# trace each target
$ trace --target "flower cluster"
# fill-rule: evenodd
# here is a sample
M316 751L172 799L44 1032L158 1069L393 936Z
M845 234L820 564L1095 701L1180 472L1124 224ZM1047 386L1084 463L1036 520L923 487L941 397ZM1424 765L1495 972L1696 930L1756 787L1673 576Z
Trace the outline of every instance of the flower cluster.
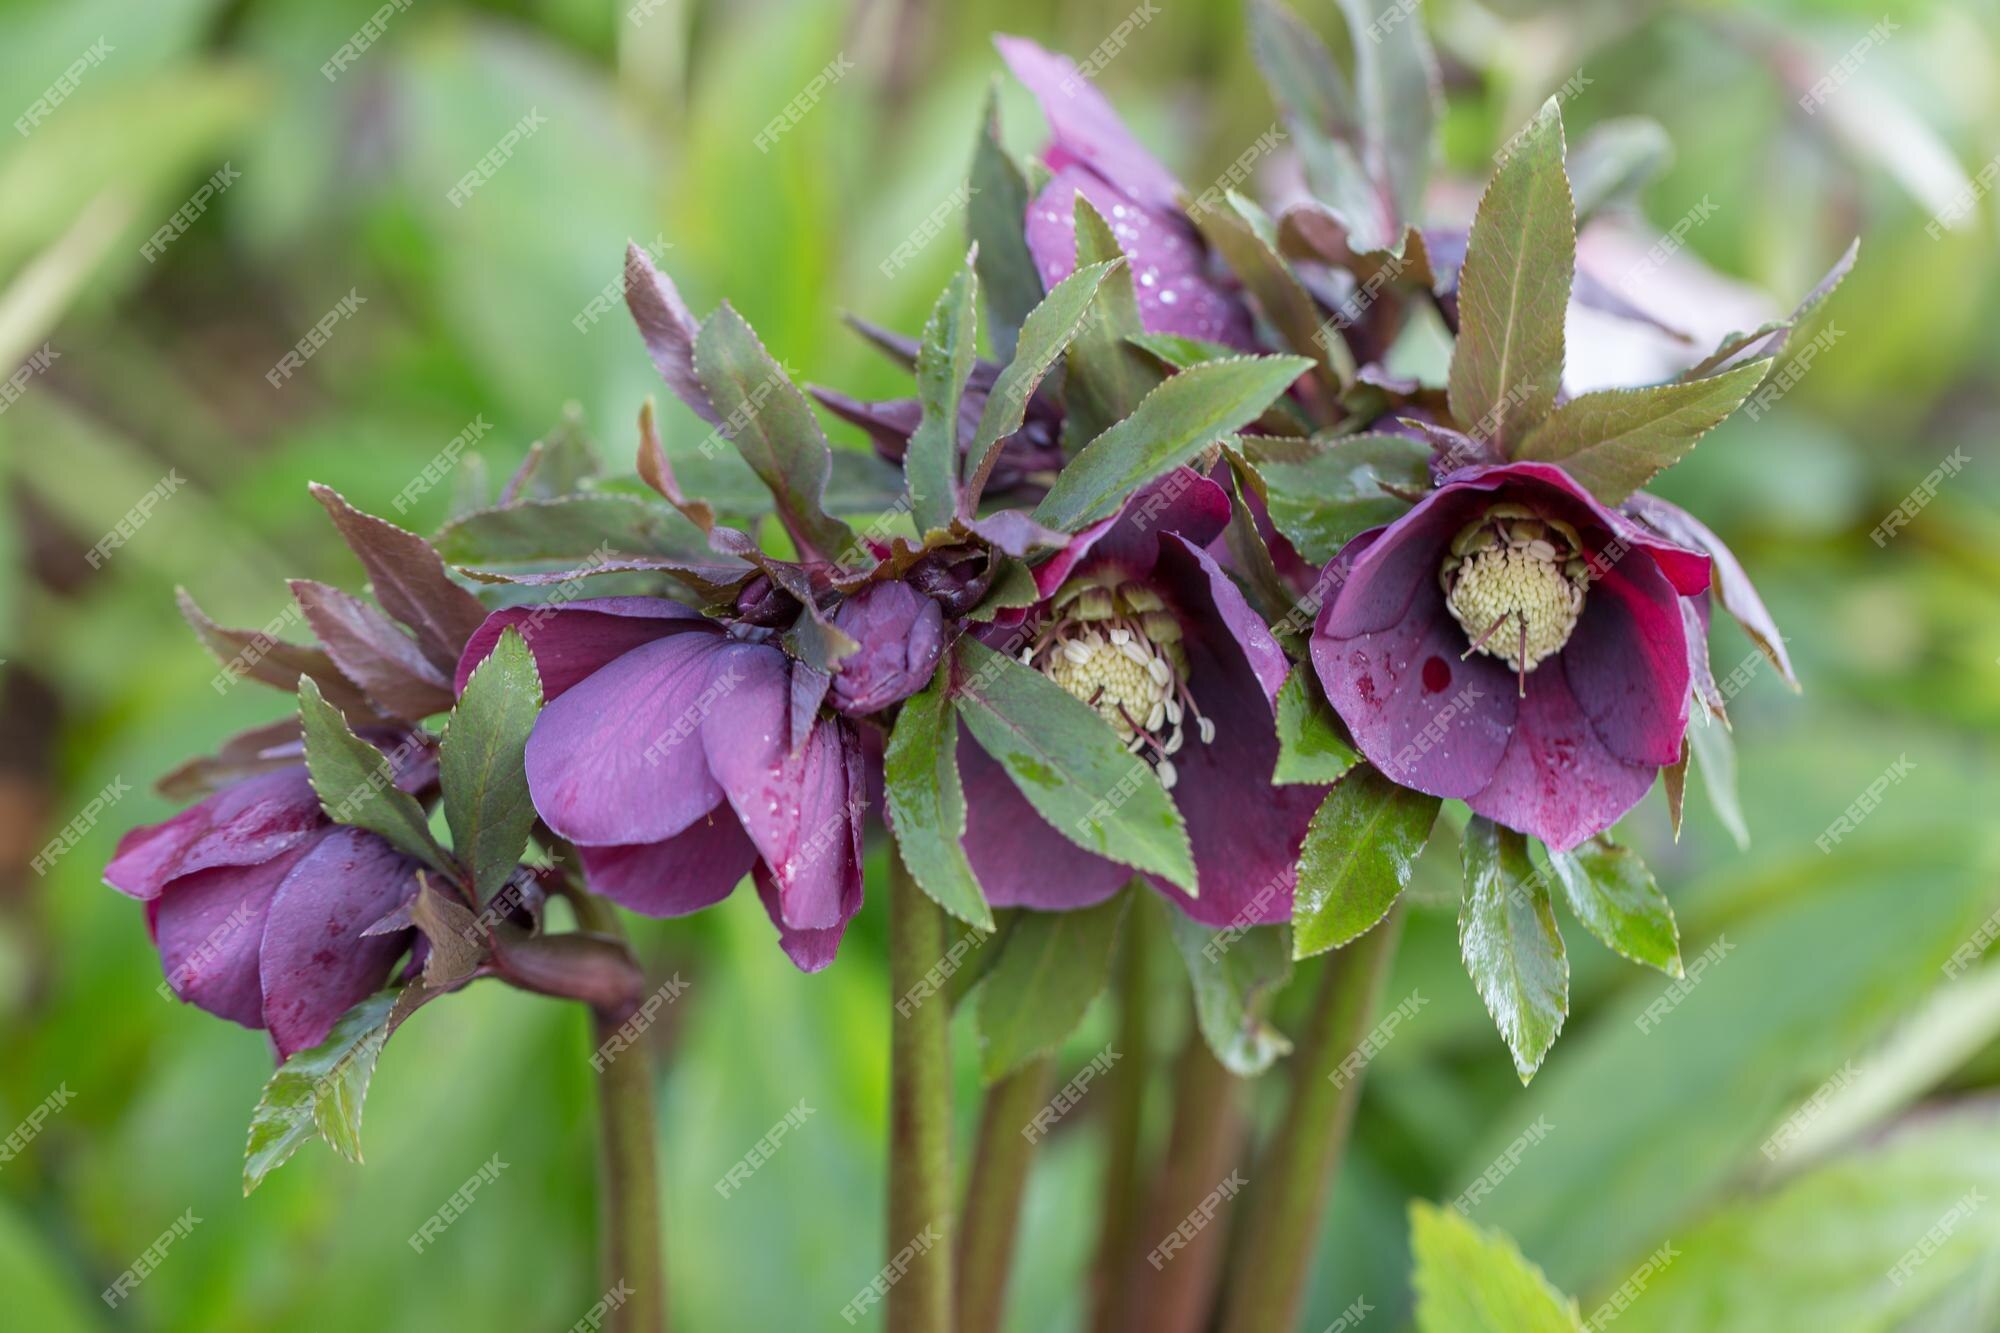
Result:
M292 585L315 646L220 627L188 603L189 620L231 673L300 694L300 719L251 733L169 781L206 799L121 843L106 878L140 902L176 995L269 1035L281 1059L318 1044L386 985L407 1008L483 975L629 1013L635 964L602 930L545 935L544 891L677 918L753 886L787 956L807 972L829 966L862 902L870 829L893 835L897 873L980 931L1003 913L1089 912L1138 882L1160 893L1202 939L1188 966L1247 998L1258 989L1219 962L1252 929L1299 957L1350 942L1389 911L1446 798L1465 803L1466 963L1527 1075L1559 1028L1567 996L1510 997L1500 978L1561 953L1557 934L1495 941L1479 922L1489 904L1639 869L1606 833L1662 779L1677 823L1692 726L1724 714L1706 656L1712 597L1792 676L1782 640L1736 559L1705 526L1642 488L1755 391L1814 302L1789 325L1732 340L1672 383L1577 395L1563 390L1563 317L1594 288L1577 269L1562 142L1554 101L1513 140L1469 225L1418 225L1429 154L1420 134L1362 144L1279 98L1312 198L1272 216L1234 189L1190 196L1067 60L1016 37L997 46L1049 123L1040 165L1024 169L987 128L973 170L1010 187L968 193L974 245L917 337L859 326L915 378L911 395L871 403L825 387L802 392L728 303L700 321L645 250L629 249L624 293L648 355L707 437L669 443L644 408L629 529L565 518L594 488L589 450L564 436L539 446L506 489L427 540L316 492L368 571L374 603L314 582ZM1456 339L1445 384L1391 373L1389 347L1420 312ZM769 502L711 501L682 479L729 452L757 478ZM810 398L869 437L833 501L834 457ZM1644 962L1679 969L1670 914Z

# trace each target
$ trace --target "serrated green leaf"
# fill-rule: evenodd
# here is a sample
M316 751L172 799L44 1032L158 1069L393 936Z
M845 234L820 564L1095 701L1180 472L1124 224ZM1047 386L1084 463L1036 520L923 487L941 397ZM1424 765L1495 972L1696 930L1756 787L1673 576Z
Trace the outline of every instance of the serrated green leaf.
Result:
M1511 1333L1576 1333L1583 1327L1575 1302L1562 1294L1504 1233L1479 1228L1460 1212L1417 1199L1410 1207L1416 1301L1415 1320L1419 1333L1471 1333L1475 1330Z
M338 1020L320 1046L293 1054L272 1076L263 1089L249 1125L244 1172L244 1192L247 1196L270 1172L282 1165L315 1130L349 1162L361 1161L361 1117L367 1089L388 1030L389 1015L399 992L387 989L357 1004Z
M1119 928L1132 896L1127 890L1091 907L1063 912L1020 911L1003 938L987 947L997 950L980 984L976 1009L982 1075L987 1083L998 1081L1037 1056L1055 1049L1070 1035L1107 982Z
M1315 379L1331 397L1337 397L1354 378L1356 367L1345 339L1323 330L1317 304L1275 249L1272 225L1255 204L1232 189L1226 193L1222 206L1193 208L1190 213L1206 240L1255 298L1262 313L1290 351L1315 360Z
M1738 792L1736 759L1732 739L1722 724L1697 707L1685 733L1686 747L1714 812L1740 850L1748 850L1750 835Z
M1566 169L1571 185L1579 226L1605 208L1630 201L1644 185L1672 159L1672 145L1665 129L1655 120L1642 116L1625 116L1598 121L1577 139L1566 154Z
M474 669L451 715L440 745L439 764L444 809L457 855L466 867L480 902L499 888L514 872L536 816L524 769L524 747L542 704L542 686L534 658L521 635L511 627L502 633L491 654Z
M1301 460L1269 458L1253 462L1273 524L1309 563L1320 564L1332 559L1353 535L1393 520L1408 510L1410 502L1384 490L1384 485L1417 494L1429 487L1430 446L1405 436L1385 433L1367 433L1335 439Z
M1631 849L1604 841L1592 841L1568 853L1546 848L1555 877L1574 915L1609 948L1634 961L1657 968L1673 978L1682 976L1678 931L1671 905L1642 860Z
M1240 349L1220 343L1184 335L1160 333L1144 333L1128 337L1129 341L1173 369L1184 369L1203 362L1227 359L1240 354Z
M969 264L956 272L934 306L926 324L915 367L916 392L922 409L919 424L911 435L904 459L905 484L918 534L948 525L956 511L958 495L958 433L961 398L976 357L978 278Z
M1547 415L1559 390L1564 361L1564 324L1575 263L1576 238L1572 201L1563 166L1563 132L1556 99L1550 98L1497 169L1479 203L1470 231L1460 279L1460 324L1448 382L1449 407L1461 428L1510 454L1529 428Z
M1183 819L1149 764L1129 752L1095 710L1038 673L966 636L956 645L953 693L960 715L983 750L996 759L1035 809L1055 830L1084 849L1140 870L1158 874L1192 894L1197 890L1195 864Z
M1294 958L1305 958L1352 941L1382 921L1409 882L1416 860L1425 846L1441 804L1439 798L1396 785L1371 766L1357 764L1335 782L1312 819L1301 847L1293 909Z
M670 507L636 497L605 492L516 501L505 506L481 509L449 522L438 534L438 550L451 564L500 571L579 567L600 552L639 555L685 556L713 564L724 559L708 547L706 537L695 524Z
M1276 729L1280 748L1272 780L1276 784L1314 784L1335 782L1359 760L1358 754L1342 737L1335 714L1310 663L1295 666L1279 691L1276 703Z
M1238 1077L1258 1076L1293 1048L1291 1042L1268 1021L1268 1009L1292 975L1291 950L1283 926L1255 926L1214 931L1177 910L1168 911L1173 938L1188 970L1200 1033L1219 1063Z
M1459 921L1461 953L1465 966L1511 1052L1523 1084L1532 1077L1556 1039L1568 1011L1568 966L1563 942L1555 920L1547 879L1532 867L1524 836L1475 814L1462 834L1464 892Z
M416 799L396 786L390 765L382 752L353 734L338 711L324 699L311 677L301 676L298 687L300 716L310 780L326 814L335 822L375 832L403 852L449 874L451 860L432 838L423 808Z
M1129 265L1109 275L1099 287L1095 312L1069 345L1064 383L1065 438L1077 448L1132 412L1138 404L1164 377L1155 360L1128 340L1144 332ZM1080 191L1075 197L1074 210L1078 266L1117 259L1122 252L1111 228Z
M998 355L1012 356L1025 319L1045 295L1042 281L1025 240L1025 220L1032 196L1026 176L1000 143L997 88L990 90L969 172L968 234L977 251L976 267L991 317L988 332Z
M1519 460L1555 462L1606 505L1617 505L1687 454L1704 434L1730 415L1763 379L1770 362L1756 361L1718 375L1693 381L1585 393L1564 403L1526 434L1513 455Z
M956 759L958 727L950 691L950 663L943 663L929 687L903 703L884 754L884 779L888 818L903 862L920 888L954 917L989 932L995 929L993 914L961 843L966 826L967 809Z
M725 301L699 329L694 350L694 366L732 444L770 491L780 520L798 543L831 558L850 549L854 537L846 524L825 512L825 494L831 471L831 451L822 429L804 397L741 316Z
M967 455L968 487L960 508L964 510L975 504L997 457L1001 440L1019 430L1036 387L1065 351L1093 307L1098 288L1112 269L1125 265L1123 258L1078 267L1029 312L1022 325L1014 357L995 379Z
M1134 412L1097 437L1065 467L1033 515L1038 523L1071 532L1114 513L1120 504L1144 483L1197 456L1202 449L1256 419L1312 363L1295 356L1262 356L1203 363L1172 376L1147 395Z

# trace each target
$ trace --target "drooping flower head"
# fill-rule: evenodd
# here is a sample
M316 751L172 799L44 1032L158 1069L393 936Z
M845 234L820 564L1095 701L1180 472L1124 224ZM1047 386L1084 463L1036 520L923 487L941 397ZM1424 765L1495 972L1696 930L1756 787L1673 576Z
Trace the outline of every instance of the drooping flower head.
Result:
M1025 240L1045 285L1053 286L1075 270L1075 197L1080 193L1105 220L1130 263L1141 321L1148 332L1177 334L1247 348L1254 346L1248 315L1241 300L1210 271L1208 250L1180 207L1178 181L1130 133L1108 101L1069 60L1023 38L1000 36L994 41L1013 73L1037 100L1049 124L1051 139L1043 155L1054 176L1028 207Z
M471 637L457 673L460 690L508 627L518 629L535 655L547 701L525 747L526 772L535 809L554 832L576 845L591 888L636 911L656 916L679 916L719 902L749 873L790 957L806 971L826 966L861 899L861 835L866 789L861 742L851 723L819 714L826 678L812 679L757 625L711 619L671 599L616 597L498 611Z
M1708 589L1709 558L1663 539L1594 499L1559 467L1536 462L1470 468L1451 474L1397 521L1359 535L1336 557L1339 591L1324 604L1312 637L1312 659L1329 697L1368 760L1395 782L1435 795L1465 800L1476 812L1564 851L1609 827L1646 793L1659 769L1679 760L1690 704L1690 640L1682 601Z
M415 936L409 928L364 936L363 932L411 898L416 889L416 864L377 836L330 821L301 763L234 782L165 822L132 830L123 837L104 875L112 887L146 904L148 928L167 974L166 983L179 998L246 1027L267 1030L281 1059L318 1044L347 1009L381 988ZM414 789L434 779L436 764L426 748L415 746L399 765L399 785Z
M1197 920L1216 926L1289 920L1294 859L1323 788L1269 785L1278 753L1272 706L1287 671L1283 651L1206 548L1229 521L1229 500L1221 487L1184 466L1141 489L1113 516L1084 530L1035 573L1041 600L1018 625L983 635L1097 710L1133 753L1152 765L1187 823L1200 893L1193 899L1155 876L1151 881ZM1062 910L1102 901L1134 877L1133 869L1080 848L1041 819L997 762L964 737L958 749L969 809L965 848L992 905Z

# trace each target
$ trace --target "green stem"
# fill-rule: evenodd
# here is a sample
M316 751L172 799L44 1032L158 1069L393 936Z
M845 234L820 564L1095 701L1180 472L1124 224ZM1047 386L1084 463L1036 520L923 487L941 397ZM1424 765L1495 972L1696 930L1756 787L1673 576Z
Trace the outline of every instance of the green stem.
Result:
M957 1333L994 1333L999 1328L1014 1251L1023 1194L1036 1143L1026 1132L1048 1096L1055 1060L1042 1055L990 1087L986 1095L957 1237L955 1314Z
M1126 1329L1151 1333L1196 1333L1210 1327L1234 1204L1222 1203L1187 1243L1167 1248L1168 1237L1197 1213L1240 1165L1246 1127L1240 1095L1243 1084L1215 1059L1190 1012L1186 1040L1176 1068L1174 1116L1156 1192L1135 1248L1150 1247L1127 1258Z
M1333 1076L1366 1035L1384 985L1401 927L1401 911L1396 912L1326 962L1308 1026L1291 1061L1292 1087L1281 1124L1258 1167L1257 1191L1239 1254L1241 1263L1232 1276L1223 1333L1283 1333L1296 1325L1306 1273L1354 1120L1361 1079L1353 1076L1336 1086Z
M1117 1048L1121 1058L1106 1081L1107 1121L1100 1223L1091 1281L1092 1333L1113 1333L1125 1325L1126 1278L1136 1254L1135 1243L1143 1207L1142 1138L1146 1089L1152 1063L1149 958L1152 913L1147 902L1138 901L1127 915L1123 948L1115 986L1119 1008Z
M887 1293L888 1333L951 1333L951 1101L948 1006L932 994L892 1018L888 1226L888 1253L892 1260L910 1250L907 1266ZM909 875L898 856L890 856L889 948L892 999L917 993L926 974L946 955L946 916Z
M610 1327L618 1333L663 1333L667 1326L667 1294L651 1062L646 1044L635 1041L602 1062L599 1074L599 1115L600 1277L604 1293L622 1288L630 1293L612 1314ZM623 930L610 904L573 884L569 893L582 929L624 940ZM593 1034L600 1049L630 1014L593 1009Z

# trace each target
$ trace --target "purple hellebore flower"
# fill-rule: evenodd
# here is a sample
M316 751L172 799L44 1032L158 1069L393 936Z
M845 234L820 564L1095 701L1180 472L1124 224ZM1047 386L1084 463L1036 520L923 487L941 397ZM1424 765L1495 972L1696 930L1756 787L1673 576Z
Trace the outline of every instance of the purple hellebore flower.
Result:
M1231 504L1220 486L1184 466L1141 489L1112 517L1083 530L1063 551L1034 571L1042 600L1013 631L989 630L983 636L1094 706L1134 752L1151 761L1187 823L1197 869L1197 899L1153 876L1148 879L1192 918L1214 927L1290 920L1296 853L1325 788L1270 785L1278 750L1272 707L1288 667L1282 651L1230 578L1204 548L1227 526ZM1133 869L1083 850L1042 820L993 758L961 734L958 752L969 807L964 846L992 905L1064 911L1104 900L1135 877Z
M503 610L490 616L468 643L456 674L458 690L508 627L520 631L537 660L547 702L526 744L525 765L534 808L553 831L577 846L590 887L633 910L658 917L688 914L724 899L749 872L783 946L798 967L811 972L829 964L862 896L861 841L868 786L860 737L845 719L820 719L811 681L762 630L724 624L667 598L614 597Z
M929 683L945 645L944 616L937 603L899 580L869 584L839 605L832 624L861 644L858 652L843 660L830 685L830 701L837 710L852 717L878 712L920 691Z
M415 936L409 929L368 936L361 933L414 895L417 865L376 835L329 821L301 763L232 783L163 823L133 829L124 836L104 874L109 885L146 904L148 927L174 992L183 1000L246 1027L267 1029L280 1059L318 1044L347 1009L381 988ZM427 754L404 769L403 786L425 785L435 773L434 761Z
M1148 332L1182 335L1244 348L1255 347L1250 322L1241 300L1209 274L1206 247L1179 205L1180 184L1129 132L1107 100L1069 60L1022 38L998 35L994 41L1016 78L1036 97L1052 133L1043 158L1055 175L1028 209L1025 238L1040 275L1050 287L1069 275L1075 268L1074 196L1081 193L1105 220L1129 260L1142 323Z
M1690 624L1682 604L1709 586L1710 558L1663 539L1595 500L1559 467L1541 462L1472 467L1449 475L1400 519L1354 538L1328 568L1339 589L1323 606L1311 640L1312 659L1329 697L1363 754L1390 779L1419 791L1466 801L1474 811L1563 851L1608 828L1645 795L1660 768L1678 762L1690 707Z

